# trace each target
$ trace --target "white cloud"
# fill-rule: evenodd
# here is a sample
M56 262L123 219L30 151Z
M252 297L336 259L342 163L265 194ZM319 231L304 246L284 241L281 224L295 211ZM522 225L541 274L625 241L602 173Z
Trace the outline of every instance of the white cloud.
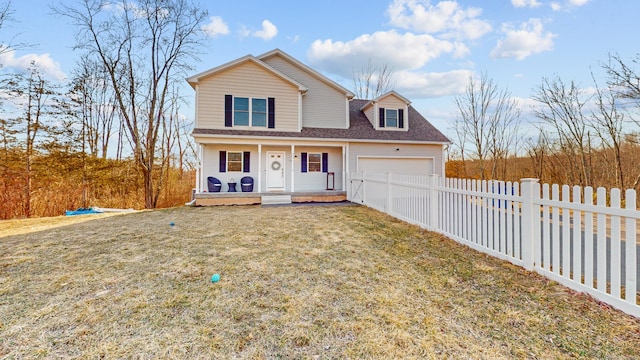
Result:
M573 7L580 7L587 4L590 0L565 0L567 1L561 2L563 3L556 1L550 3L551 8L555 11L568 10Z
M317 40L313 42L307 54L310 62L318 68L351 79L353 71L364 67L371 59L379 65L387 64L391 69L398 71L412 69L417 69L425 65L428 61L438 57L445 53L454 53L458 55L466 53L467 49L462 45L443 40L439 40L427 34L417 35L410 33L400 34L393 30L384 32L382 31L371 34L365 34L346 42L329 40Z
M503 31L506 35L504 39L498 41L497 45L491 52L490 56L493 58L515 58L520 60L537 53L552 50L554 44L553 40L557 35L547 31L545 32L543 26L542 21L535 18L521 24L519 29L515 29L509 24L503 25Z
M412 98L427 98L456 95L462 93L467 85L469 77L472 73L470 70L454 70L449 72L437 73L415 72L401 71L394 74L394 78L397 91L405 96Z
M511 0L512 5L519 8L522 7L528 7L533 8L538 7L542 4L536 0Z
M487 20L477 18L482 14L482 9L473 7L463 8L455 1L441 1L434 5L432 5L430 0L395 0L389 6L387 10L392 25L409 30L431 34L439 34L444 37L454 37L460 39L478 39L493 29Z
M589 2L591 0L569 0L569 3L574 6L582 6Z
M0 55L0 63L3 67L15 69L21 71L27 70L31 66L32 62L36 64L37 67L41 69L45 77L47 77L53 80L62 81L67 78L66 74L62 71L58 62L52 59L48 53L42 54L28 54L18 57L16 57L15 51L9 51Z
M229 29L227 25L221 17L217 16L211 16L209 23L202 26L202 29L205 34L210 37L216 37L219 35L225 35L229 34Z
M277 35L278 31L276 26L268 20L264 20L262 23L262 29L254 32L253 31L252 36L260 38L266 41L271 39L275 37Z

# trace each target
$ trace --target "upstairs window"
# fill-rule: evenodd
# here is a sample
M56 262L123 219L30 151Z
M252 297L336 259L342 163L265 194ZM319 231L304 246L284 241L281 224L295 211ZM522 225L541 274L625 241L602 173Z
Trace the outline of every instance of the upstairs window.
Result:
M398 110L396 109L386 109L385 112L385 119L386 121L385 126L388 127L397 128L398 126Z
M267 127L267 99L259 99L253 98L251 101L251 125L254 126Z
M404 109L383 108L379 108L379 115L378 128L403 129L404 127Z
M275 128L275 98L261 98L239 97L235 97L231 95L225 95L225 113L224 117L225 123L225 127L250 127Z
M249 111L249 98L235 97L234 100L234 126L249 126L250 122Z

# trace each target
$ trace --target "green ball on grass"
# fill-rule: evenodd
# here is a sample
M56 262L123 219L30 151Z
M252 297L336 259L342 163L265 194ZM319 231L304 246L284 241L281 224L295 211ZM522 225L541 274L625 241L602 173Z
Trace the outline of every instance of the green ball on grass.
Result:
M220 275L216 273L217 274L213 274L211 278L211 282L214 283L218 282L220 279Z

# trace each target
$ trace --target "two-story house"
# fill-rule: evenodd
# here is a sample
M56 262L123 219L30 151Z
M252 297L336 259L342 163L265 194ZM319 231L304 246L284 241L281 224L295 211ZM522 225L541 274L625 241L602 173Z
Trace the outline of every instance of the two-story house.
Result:
M347 198L349 173L358 172L386 172L423 175L432 174L444 175L444 147L451 142L410 105L410 101L393 90L375 99L354 99L353 93L280 50L276 49L259 56L248 55L193 76L186 79L195 90L195 127L192 134L198 147L200 165L197 173L195 205L265 203L272 199L280 201L339 201Z

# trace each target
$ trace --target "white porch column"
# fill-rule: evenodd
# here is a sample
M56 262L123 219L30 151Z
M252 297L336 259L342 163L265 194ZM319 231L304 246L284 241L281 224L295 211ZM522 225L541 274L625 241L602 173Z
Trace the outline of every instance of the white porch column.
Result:
M295 168L294 163L295 149L295 145L292 144L291 147L291 192L294 192L295 190L294 184L295 182L294 176L295 172L294 168Z
M262 185L261 187L262 179L262 145L258 143L258 175L257 184L258 192L262 192Z
M348 175L347 170L348 172L347 161L347 153L346 155L347 148L344 144L342 147L342 170L343 174L342 179L342 187L343 191L347 191L347 179Z
M199 193L203 191L203 179L204 173L203 169L204 165L204 149L203 151L204 145L200 142L198 149L198 157L199 163L197 168L196 179L196 193Z

